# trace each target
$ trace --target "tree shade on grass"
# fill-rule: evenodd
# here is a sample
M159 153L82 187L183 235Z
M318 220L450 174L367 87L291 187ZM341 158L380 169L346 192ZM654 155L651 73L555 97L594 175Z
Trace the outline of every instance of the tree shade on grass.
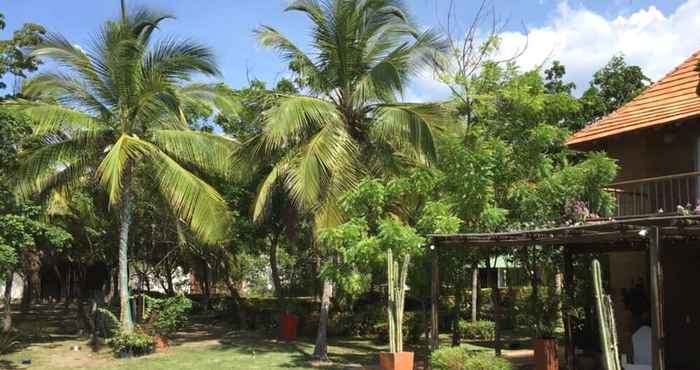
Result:
M188 82L193 73L214 76L219 74L212 51L203 45L174 38L153 39L153 33L169 15L142 8L127 14L124 10L121 19L106 22L85 50L58 34L47 34L30 54L35 57L50 59L60 66L56 71L38 73L22 87L23 98L10 102L6 107L26 114L33 122L34 145L23 152L18 173L17 190L24 196L35 194L46 196L54 192L69 191L72 187L93 179L104 187L110 205L119 218L119 274L121 322L125 331L130 332L133 328L129 304L127 263L128 259L129 229L132 222L132 201L136 176L152 176L143 180L156 182L161 195L178 218L189 225L194 234L207 243L216 243L224 239L229 220L226 203L217 191L196 175L192 170L200 170L212 175L227 175L228 169L227 160L235 149L235 143L221 136L189 130L186 114L187 107L197 104L225 110L233 109L222 86Z

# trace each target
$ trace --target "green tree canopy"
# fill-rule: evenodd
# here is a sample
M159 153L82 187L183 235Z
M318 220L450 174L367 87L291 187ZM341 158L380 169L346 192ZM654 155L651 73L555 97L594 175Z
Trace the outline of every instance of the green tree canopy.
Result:
M292 65L305 89L306 95L280 95L278 105L266 112L263 133L249 142L254 158L264 158L283 151L260 188L254 212L256 220L264 216L272 190L280 184L298 209L314 212L317 226L337 224L341 218L337 208L337 197L355 186L365 173L380 173L405 163L425 162L435 158L433 137L444 125L444 108L437 104L398 103L397 99L403 92L409 78L418 71L440 46L440 37L432 31L419 31L399 2L389 0L373 1L345 0L308 1L300 0L291 3L286 10L303 12L312 22L311 52L306 53L274 28L262 25L256 32L261 44L276 50Z
M189 130L187 117L188 107L203 105L216 109L230 108L226 89L221 86L190 82L193 73L215 76L219 73L212 51L203 45L171 37L154 40L153 35L159 24L171 16L141 7L117 20L106 22L89 47L81 48L60 35L51 33L43 37L29 56L50 59L60 66L59 70L38 73L24 85L22 93L25 98L13 101L7 107L26 114L32 121L37 145L25 148L17 174L19 192L24 195L67 191L89 177L95 178L106 190L110 205L119 212L120 234L120 257L122 323L128 332L132 327L128 305L127 250L135 176L145 176L156 185L160 194L176 215L185 222L198 237L207 242L219 242L225 239L229 221L226 204L220 193L196 175L198 171L225 176L229 170L228 160L235 149L235 143L223 136Z

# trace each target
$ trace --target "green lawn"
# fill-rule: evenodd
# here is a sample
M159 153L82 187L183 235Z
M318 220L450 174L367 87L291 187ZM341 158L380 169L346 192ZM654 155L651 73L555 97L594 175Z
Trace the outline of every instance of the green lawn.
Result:
M321 367L325 369L376 369L377 353L387 349L387 345L379 345L368 339L331 338L329 344L330 363L320 364L312 361L313 344L312 339L302 339L292 342L278 341L269 333L232 330L228 324L211 320L204 317L197 317L189 327L173 339L170 347L140 358L115 359L107 346L95 353L86 345L87 341L66 333L74 332L69 325L76 320L72 312L61 308L42 307L26 315L16 314L16 323L18 330L31 339L14 352L0 357L0 369L107 369L166 370L188 369L203 370L228 369L245 370L252 369L289 370ZM473 342L462 344L471 350L493 351L491 342ZM504 338L504 344L520 340L526 349L529 339L511 333ZM421 364L425 353L423 347L410 349L417 352L417 359ZM450 336L443 333L441 340L445 346L449 346ZM31 365L21 365L22 359L31 359ZM71 351L72 346L80 346L80 351Z
M132 369L155 370L193 369L306 369L320 365L328 369L360 368L376 363L376 353L383 349L366 340L332 340L329 349L333 364L314 364L310 356L313 350L313 344L307 341L284 342L265 338L259 334L247 332L233 332L217 339L207 336L189 339L148 356L128 359L115 359L106 347L96 354L85 346L85 342L72 339L52 341L45 343L33 344L18 352L3 356L0 366L10 369L55 369L59 368L106 369ZM31 366L20 365L21 359L32 359ZM75 344L83 347L77 352L69 350Z

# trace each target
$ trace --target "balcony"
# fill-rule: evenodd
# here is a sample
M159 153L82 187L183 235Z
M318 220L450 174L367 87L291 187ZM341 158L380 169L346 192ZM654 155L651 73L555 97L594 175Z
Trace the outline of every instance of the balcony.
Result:
M616 207L613 215L618 218L623 217L649 215L661 213L675 213L679 205L686 207L690 206L694 208L698 202L698 195L700 195L700 171L686 173L611 183L606 189L614 195Z

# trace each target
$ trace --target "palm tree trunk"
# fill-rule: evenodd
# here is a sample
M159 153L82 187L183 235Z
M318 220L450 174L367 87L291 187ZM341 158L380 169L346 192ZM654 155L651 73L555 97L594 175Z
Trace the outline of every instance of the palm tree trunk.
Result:
M321 303L321 307L317 337L314 350L313 357L319 360L326 361L328 360L327 345L327 328L330 304L333 288L331 281L327 279L324 279L323 286L323 290Z
M120 224L119 239L118 262L119 285L120 307L120 321L122 326L122 330L127 333L132 333L134 325L132 318L129 295L128 255L128 244L129 230L132 220L130 185L128 178L124 186L119 218Z
M272 279L275 291L275 295L277 299L278 309L281 311L284 307L284 294L283 294L281 281L278 263L278 239L279 238L275 237L270 239L270 247L269 254L270 264Z
M12 289L14 273L10 271L8 275L5 282L4 303L3 333L7 333L11 331L12 325L11 303L12 295L11 293Z

